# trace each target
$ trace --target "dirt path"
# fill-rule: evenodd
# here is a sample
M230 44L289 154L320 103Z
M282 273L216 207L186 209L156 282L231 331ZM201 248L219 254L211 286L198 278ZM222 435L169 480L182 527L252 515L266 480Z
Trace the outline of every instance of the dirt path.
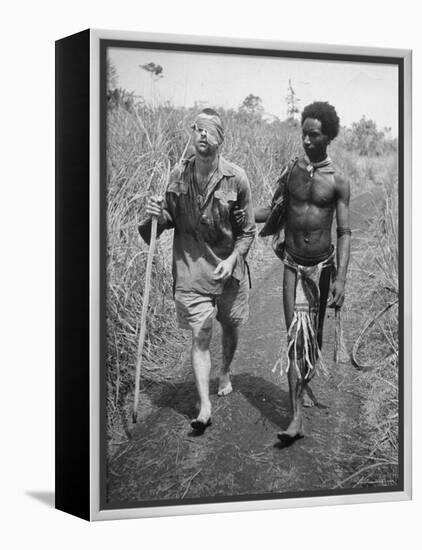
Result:
M195 416L196 394L188 354L175 367L173 382L148 386L141 395L142 407L138 424L129 426L131 437L129 443L123 444L109 464L108 487L109 502L115 505L139 504L144 501L207 499L261 495L269 493L283 495L332 489L354 470L350 457L356 448L356 438L366 437L360 433L359 419L360 415L359 376L350 364L336 366L333 361L334 324L332 311L328 312L325 325L323 355L329 375L315 377L311 385L321 405L305 410L305 437L287 448L281 448L276 437L277 432L289 423L289 405L287 379L271 371L278 357L280 343L286 340L282 310L282 265L269 248L260 267L261 277L253 276L254 286L251 297L251 319L242 330L238 351L232 366L234 393L221 399L216 394L218 369L221 359L219 330L214 333L212 348L213 370L211 383L213 414L213 424L201 437L193 437L188 421ZM363 225L362 210L357 207L354 227ZM366 199L361 197L360 202L366 204ZM353 323L353 318L348 318L348 323Z

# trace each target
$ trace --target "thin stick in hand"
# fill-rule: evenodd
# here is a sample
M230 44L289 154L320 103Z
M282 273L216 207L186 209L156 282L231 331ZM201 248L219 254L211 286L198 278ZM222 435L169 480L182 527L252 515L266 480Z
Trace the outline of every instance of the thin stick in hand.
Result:
M146 323L149 301L149 297L151 286L151 277L153 258L156 244L157 226L157 216L153 216L151 223L151 232L150 241L145 278L145 284L141 316L141 324L138 345L136 370L135 379L135 391L133 409L133 422L136 423L137 419L137 413L139 401L140 381L143 349L145 340L146 330ZM168 164L167 175L167 183L168 183L170 171L170 164Z
M146 320L149 302L149 297L151 285L151 277L153 258L156 244L157 224L157 216L153 216L151 224L151 234L145 279L145 284L141 316L141 324L138 345L137 362L136 366L135 385L135 393L133 409L133 422L137 422L137 412L139 400L140 378L142 359L142 354L145 340L146 330Z

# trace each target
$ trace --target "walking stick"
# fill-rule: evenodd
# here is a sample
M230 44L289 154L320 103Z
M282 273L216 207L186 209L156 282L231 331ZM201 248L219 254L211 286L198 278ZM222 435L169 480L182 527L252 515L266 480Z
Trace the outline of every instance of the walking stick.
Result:
M151 277L153 258L155 250L157 230L157 216L152 216L150 241L145 278L145 283L142 308L141 317L141 324L138 345L136 370L135 379L135 390L132 419L135 424L137 420L137 412L139 400L140 383L140 379L142 359L142 355L146 332L146 321L148 309L151 284ZM168 163L166 182L166 188L168 183L170 171L170 163Z
M150 278L151 280L152 263L156 244L157 222L157 217L153 215L151 223L151 232L150 241L145 278L145 284L142 308L140 333L138 343L137 360L135 378L135 391L132 417L133 423L137 423L137 413L139 401L140 379L142 359L142 355L146 332L146 320L148 308L151 283ZM190 136L183 151L179 162L182 162L188 149L191 140ZM166 183L165 188L167 188L170 174L170 163L169 161L167 169Z

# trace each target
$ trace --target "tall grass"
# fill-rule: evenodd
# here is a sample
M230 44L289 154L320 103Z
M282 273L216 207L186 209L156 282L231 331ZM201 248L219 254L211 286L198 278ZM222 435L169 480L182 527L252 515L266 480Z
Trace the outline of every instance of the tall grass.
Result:
M350 184L353 197L368 190L374 185L384 187L389 187L392 178L397 172L398 161L396 152L389 152L381 156L365 156L359 155L356 151L345 148L341 141L333 141L330 150L330 154L335 162L336 166L339 170L347 179Z
M356 441L356 453L349 458L353 466L353 472L343 483L347 482L355 486L381 485L386 486L398 483L399 419L398 415L399 341L398 312L399 284L398 263L398 178L390 175L389 182L379 190L370 206L372 213L372 220L359 237L361 241L353 259L350 281L350 306L351 310L365 312L354 332L360 331L361 340L355 350L357 363L365 369L358 377L362 402L360 423L366 438Z
M168 163L173 167L180 158L188 140L190 126L198 109L175 108L168 104L151 107L130 97L131 101L111 103L108 113L107 138L107 406L108 432L111 439L125 420L128 400L132 397L139 325L141 314L148 247L139 238L137 227L145 212L146 199L152 192L162 192ZM356 300L366 310L375 312L390 294L397 292L397 181L392 182L391 175L397 172L397 161L394 155L374 158L361 157L334 141L331 154L342 172L348 176L354 195L375 187L386 189L385 197L377 206L379 213L365 236L366 244L355 266L372 284L355 288ZM274 188L274 184L283 165L301 151L299 125L293 121L274 121L270 123L247 113L220 109L227 129L222 155L244 168L250 180L254 203L261 205L270 201ZM160 237L154 260L146 342L144 348L142 384L170 379L187 345L188 333L177 330L172 297L172 232L166 232ZM364 417L373 434L373 445L370 451L377 458L384 454L394 458L397 440L397 361L394 357L385 366L365 378L364 385L368 400L364 407ZM375 337L383 349L397 349L397 313L391 311L376 328ZM253 267L259 264L265 242L256 238L249 255ZM368 470L365 479L370 480L373 472Z
M168 161L180 157L182 144L186 140L183 122L173 110L164 106L158 113L136 105L129 110L119 106L108 111L107 159L108 163L107 178L107 383L108 425L110 433L119 422L127 399L133 392L134 369L136 362L137 340L144 288L144 279L148 249L140 240L137 227L144 214L146 198L150 193L162 191ZM155 255L149 311L147 341L144 351L143 380L161 380L170 377L171 368L183 346L183 334L178 333L172 313L171 248L171 235L163 235Z

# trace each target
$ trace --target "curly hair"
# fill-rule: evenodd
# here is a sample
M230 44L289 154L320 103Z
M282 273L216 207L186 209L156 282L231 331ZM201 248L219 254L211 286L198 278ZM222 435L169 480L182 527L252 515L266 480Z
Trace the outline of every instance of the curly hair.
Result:
M339 132L340 120L334 107L327 102L317 101L305 107L301 116L301 123L303 124L306 118L311 118L321 120L321 128L323 133L328 136L331 141L337 136Z

